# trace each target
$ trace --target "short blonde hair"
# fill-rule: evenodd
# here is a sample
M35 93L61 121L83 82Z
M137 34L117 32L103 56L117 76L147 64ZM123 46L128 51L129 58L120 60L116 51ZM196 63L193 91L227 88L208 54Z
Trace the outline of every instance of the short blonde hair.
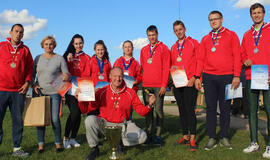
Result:
M52 40L54 45L54 49L57 45L56 41L54 37L49 35L50 36L47 36L44 38L43 39L41 42L41 47L44 48L44 44L46 40Z

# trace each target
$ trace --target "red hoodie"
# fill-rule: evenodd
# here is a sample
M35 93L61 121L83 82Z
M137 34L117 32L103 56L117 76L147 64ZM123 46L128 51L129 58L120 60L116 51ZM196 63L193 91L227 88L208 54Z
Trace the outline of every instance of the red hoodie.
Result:
M142 72L141 67L138 61L136 61L133 57L128 60L127 60L122 56L116 60L113 66L113 67L117 66L122 68L124 71L125 72L127 72L129 76L131 76L135 78L138 83L139 84L142 80ZM134 85L132 89L136 92L138 91L138 86L136 85ZM124 60L125 66L128 66L130 63L130 65L127 71L126 71L124 66L123 62Z
M103 117L106 121L114 123L120 123L124 120L123 119L129 120L131 107L138 113L142 116L146 116L149 112L151 110L148 106L144 106L137 95L135 91L129 88L125 85L119 90L121 91L116 92L111 88L111 84L97 91L95 95L96 101L92 102L78 102L80 103L84 103L87 108L88 106L88 111L92 111L97 109L98 107L100 112L99 117Z
M252 26L250 30L249 30L244 34L241 46L242 63L243 63L248 59L250 59L254 65L260 65L258 64L264 65L268 64L269 70L270 68L270 46L269 48L270 40L270 25L269 23L265 23L262 29L261 33L257 47L258 49L258 53L256 53L255 55L254 50L256 47L253 35L253 32L255 32L256 38L257 40L258 36L258 32L256 31L254 31L254 26ZM251 67L247 67L246 70L245 75L246 73L246 79L249 80L251 79ZM269 75L270 77L270 73L269 71Z
M11 38L7 38L7 41L1 42L0 43L0 90L3 91L12 91L18 92L18 89L22 87L23 84L27 81L33 82L32 81L33 63L33 59L31 54L29 48L22 43L21 41L16 50L12 47L11 42L10 43ZM14 68L10 65L15 63L16 64ZM14 54L10 53L12 52L16 52Z
M142 86L145 87L167 87L169 75L170 65L170 51L166 45L159 41L158 41L154 48L151 51L152 52L154 51L152 58L152 63L150 64L146 61L150 58L151 54L150 53L150 44L149 44L142 48L140 56L140 61L142 68L143 72L142 79Z
M217 38L217 42L215 44L216 51L212 53L211 49L213 48L213 43L211 35L211 32L207 35L203 37L200 44L197 64L196 71L196 76L200 76L202 72L214 75L225 75L234 74L234 76L240 77L241 68L241 64L240 45L239 39L235 32L229 30L224 27L222 28L221 28L220 32ZM214 32L213 36L215 39L216 35Z
M98 64L95 54L91 59L90 68L90 76L92 77L95 87L98 81L105 81L109 82L109 76L111 68L111 66L110 62L106 59L104 59L104 65L103 72L101 75ZM103 80L99 79L99 76L102 75L104 78Z
M90 77L90 63L91 59L89 55L88 55L83 52L79 53L75 53L71 61L69 63L67 60L67 65L70 73L72 76L81 77Z
M182 44L179 44L179 40L177 40L175 44L171 47L171 66L184 66L185 71L188 79L192 78L195 74L196 68L196 62L199 49L199 43L197 40L193 39L190 37L186 37ZM177 58L181 49L181 47L184 41L185 41L181 54L181 56L179 56L183 59L179 62L178 63ZM178 51L178 47L179 45L179 49Z

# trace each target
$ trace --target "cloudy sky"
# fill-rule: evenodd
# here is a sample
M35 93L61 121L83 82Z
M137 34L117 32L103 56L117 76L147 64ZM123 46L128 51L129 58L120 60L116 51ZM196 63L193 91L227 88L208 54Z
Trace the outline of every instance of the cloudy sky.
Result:
M134 53L135 58L139 60L140 48L148 43L145 30L148 26L153 24L157 26L159 31L159 40L165 43L169 48L175 43L176 39L172 29L172 23L179 18L179 0L75 0L60 0L56 1L50 0L45 1L33 0L22 1L20 0L14 0L10 1L6 1L0 5L0 40L3 41L8 36L11 25L15 23L22 23L25 28L25 33L23 41L28 45L34 57L39 54L43 53L40 43L43 38L47 35L55 35L58 45L54 52L62 55L73 35L77 33L81 34L85 40L84 51L91 56L94 54L93 46L96 41L100 39L104 40L108 48L112 64L122 54L121 43L126 40L133 40L135 48ZM259 2L265 5L266 13L265 21L269 23L270 0L199 0L195 1L187 0L181 0L180 5L180 18L186 25L188 35L200 41L202 37L211 30L207 17L209 12L213 10L218 10L222 12L224 16L224 26L236 32L241 40L245 31L249 29L252 24L249 14L249 8L252 3Z

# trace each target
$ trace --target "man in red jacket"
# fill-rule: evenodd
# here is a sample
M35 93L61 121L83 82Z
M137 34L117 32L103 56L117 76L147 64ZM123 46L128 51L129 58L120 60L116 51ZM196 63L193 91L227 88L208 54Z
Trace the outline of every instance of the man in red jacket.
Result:
M232 150L232 147L229 141L228 136L229 136L228 132L230 124L230 101L225 101L225 86L228 84L232 84L232 88L237 89L240 83L241 62L240 49L240 43L238 37L235 32L231 31L226 28L222 26L223 18L221 12L217 11L211 11L208 17L212 31L208 34L202 38L200 45L196 70L196 77L195 86L198 90L202 87L201 83L200 78L202 71L204 72L203 77L203 81L205 93L205 98L207 107L206 110L206 115L207 133L209 137L209 140L205 147L205 150L210 150L217 146L216 142L217 104L219 101L220 113L220 144Z
M25 46L21 40L23 38L24 30L23 26L20 24L14 24L11 29L10 34L11 38L7 38L7 41L1 42L0 45L0 69L1 67L0 75L0 106L0 143L2 142L3 132L2 125L6 110L8 105L10 110L12 118L12 134L14 147L13 152L13 156L25 157L29 155L28 153L24 152L20 147L21 142L22 138L23 128L22 114L24 106L25 96L29 86L31 82L33 67L33 60L30 51L27 46Z
M140 56L140 61L142 68L143 74L142 78L143 94L144 103L148 105L148 96L147 92L153 93L157 98L155 105L156 119L156 133L154 139L154 144L158 144L158 145L162 144L161 133L162 131L164 115L163 110L163 106L164 96L166 92L166 88L168 83L170 64L170 51L167 46L158 40L158 31L156 26L152 25L147 28L147 36L150 43L142 48ZM154 119L153 112L153 108L150 113L146 117L146 130L149 138L146 143L150 143L151 141Z
M110 74L111 84L97 91L95 96L96 100L93 102L89 102L89 108L90 112L98 108L100 109L100 113L98 117L94 115L90 115L85 119L86 134L87 140L89 145L92 149L86 160L94 160L99 154L98 141L99 143L98 133L100 129L100 124L102 121L107 125L119 125L123 126L123 121L127 120L127 129L125 135L130 135L128 136L122 137L122 141L125 146L130 146L138 144L144 143L147 138L147 134L133 123L129 121L130 111L132 106L134 110L142 116L146 116L149 112L153 103L155 102L155 96L150 94L149 99L149 104L146 106L144 106L137 95L135 91L127 87L123 80L124 71L119 67L115 67L111 70Z
M245 153L250 153L259 150L258 135L257 136L258 126L258 117L257 113L258 105L258 98L261 90L255 90L251 89L251 65L268 65L268 70L270 65L270 52L269 48L270 36L270 24L264 22L265 11L264 6L259 3L254 3L250 8L250 15L252 20L254 24L250 27L252 28L246 32L243 37L241 48L242 61L246 68L246 73L245 71L247 82L247 95L250 106L250 114L249 119L251 144L242 151ZM263 155L264 158L270 158L270 126L269 122L270 114L270 90L263 90L264 107L267 112L268 120L268 140L266 143L266 149Z

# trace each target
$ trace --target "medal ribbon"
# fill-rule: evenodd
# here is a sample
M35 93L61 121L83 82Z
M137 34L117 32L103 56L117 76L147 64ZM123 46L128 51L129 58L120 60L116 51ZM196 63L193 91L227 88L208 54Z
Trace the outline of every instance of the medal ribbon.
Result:
M178 45L177 50L178 48L179 56L183 55L182 54L182 52L185 42L186 37L185 39L184 37L184 40L181 46L181 49L179 51L179 46L180 48L179 43L179 39L178 41Z
M150 48L150 57L151 59L157 47L159 42L158 41L154 48L152 54L151 51L151 45Z
M104 66L104 58L103 58L101 63L100 61L97 57L96 55L96 59L99 67L100 74L104 73L103 72Z
M255 25L253 31L253 35L255 43L256 48L257 47L261 33L262 29L264 25L264 22L260 29L258 35L258 36L256 40L255 31Z
M125 70L128 70L133 60L134 59L130 60L130 61L127 67L125 64L124 58L123 60L122 58L123 65Z
M219 34L223 27L220 29L219 29L215 38L213 37L213 33L214 31L212 29L211 33L211 37L213 42L213 46L215 46L215 43Z

